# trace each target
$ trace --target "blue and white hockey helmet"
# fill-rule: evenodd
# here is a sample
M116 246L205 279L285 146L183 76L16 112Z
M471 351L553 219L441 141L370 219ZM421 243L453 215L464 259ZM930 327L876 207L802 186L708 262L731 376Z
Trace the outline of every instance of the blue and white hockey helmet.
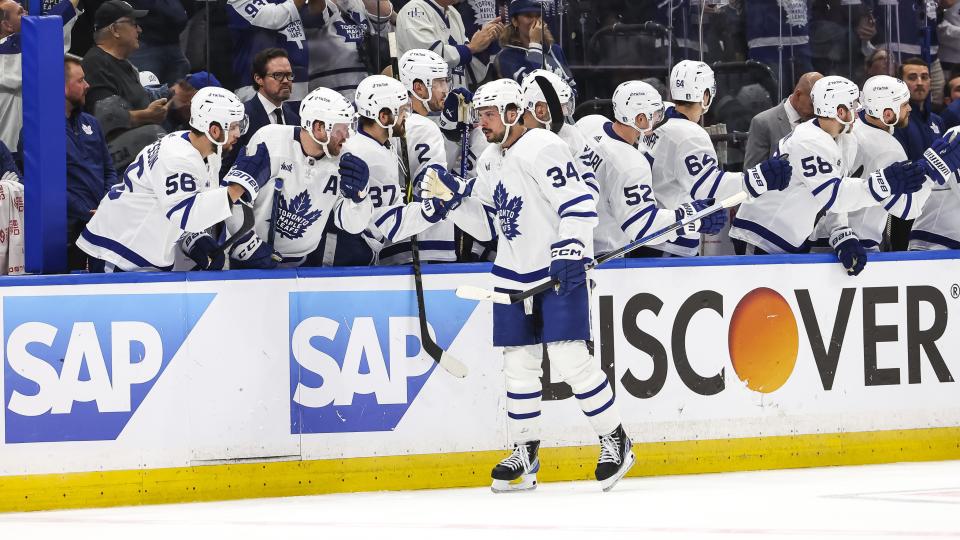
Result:
M647 118L649 125L647 132L663 119L665 107L660 94L653 86L645 82L633 80L624 82L617 87L612 98L615 120L639 131L644 132L636 122L636 117L642 114Z
M247 131L248 119L242 103L233 92L219 87L210 86L198 90L191 101L191 115L189 123L191 127L206 134L211 141L219 147L226 143L228 139L228 132L234 129L238 129L241 136ZM209 135L209 127L215 123L225 130L224 140L216 141Z
M536 81L536 77L540 76L543 77L550 83L557 95L565 116L572 116L574 111L575 105L574 92L568 83L562 78L556 74L550 71L542 69L536 69L528 74L524 79L521 88L523 99L523 105L525 109L533 111L536 104L542 102L546 102L546 98L540 86ZM549 122L550 118L545 121Z
M402 111L409 109L409 100L406 88L400 81L380 74L369 76L361 81L356 90L355 97L356 112L362 117L371 119L385 129L391 129L399 120ZM394 125L388 126L380 123L379 114L382 109L387 109L392 113L394 120Z
M904 81L887 75L877 75L867 80L864 84L861 94L861 102L867 115L879 119L889 126L893 126L897 124L900 118L899 113L903 104L909 102L910 92ZM893 123L886 123L883 119L885 109L892 109L895 118Z
M517 123L524 108L521 86L511 79L499 79L487 83L478 88L473 97L472 106L475 121L479 120L478 114L480 109L488 107L496 107L504 124L510 126ZM514 122L507 122L505 113L512 104L518 109L518 115Z
M838 76L826 76L816 81L811 91L811 97L815 116L835 119L843 125L851 125L855 120L855 115L860 107L859 99L860 91L856 84L846 78ZM845 108L852 113L850 121L843 121L838 117L837 110L841 107Z
M417 99L424 102L429 102L433 96L433 82L438 79L445 81L448 89L450 84L448 66L441 56L434 52L423 49L411 49L404 53L400 58L398 62L400 74L400 79L408 92ZM414 91L414 83L418 79L425 85L427 92L426 100L420 99Z
M704 112L708 110L716 96L716 85L714 73L710 67L704 62L688 60L683 60L676 64L671 71L670 78L670 97L676 101L702 103ZM704 92L708 92L707 103L703 103Z
M337 91L321 87L310 92L301 102L299 113L301 120L301 128L312 131L313 124L317 121L323 122L328 131L333 125L341 124L351 125L356 115L356 111L353 105Z

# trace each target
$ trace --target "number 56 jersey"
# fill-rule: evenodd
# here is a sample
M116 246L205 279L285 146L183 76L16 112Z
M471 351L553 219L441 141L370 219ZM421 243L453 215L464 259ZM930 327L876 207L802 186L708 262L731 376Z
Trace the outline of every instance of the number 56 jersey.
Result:
M175 249L184 232L201 232L230 216L231 206L227 188L219 185L220 159L215 153L204 159L189 140L187 131L179 131L167 135L142 150L122 175L122 183L115 185L102 200L95 214L77 241L77 246L91 256L113 264L124 271L147 270L172 270L175 258Z

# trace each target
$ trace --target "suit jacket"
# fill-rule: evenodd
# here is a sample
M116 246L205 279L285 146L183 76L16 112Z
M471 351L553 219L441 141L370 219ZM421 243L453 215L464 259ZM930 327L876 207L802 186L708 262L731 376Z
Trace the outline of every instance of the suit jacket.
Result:
M757 114L751 121L744 159L744 169L752 167L769 158L776 151L779 140L791 132L792 128L783 103Z
M255 132L262 127L271 123L265 110L259 98L255 96L243 104L247 115L249 124L246 133L240 137L237 143L229 153L225 154L222 160L221 179L229 171L239 154L240 149L245 147ZM300 101L289 101L281 104L285 125L300 126L299 110Z

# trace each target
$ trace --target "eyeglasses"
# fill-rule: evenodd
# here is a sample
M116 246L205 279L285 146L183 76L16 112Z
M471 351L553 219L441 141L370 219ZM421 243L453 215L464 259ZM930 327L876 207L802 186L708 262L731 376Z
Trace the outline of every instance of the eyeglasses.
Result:
M141 26L140 25L137 21L128 19L122 19L115 21L114 24L129 24L135 27L139 28Z
M294 81L294 72L274 72L272 73L267 73L266 76L270 77L278 82L282 82L285 80L292 82Z

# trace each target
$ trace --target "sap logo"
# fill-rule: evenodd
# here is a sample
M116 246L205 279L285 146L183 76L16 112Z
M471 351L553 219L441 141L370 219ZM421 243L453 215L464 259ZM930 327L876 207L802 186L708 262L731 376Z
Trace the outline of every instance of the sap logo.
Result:
M216 295L212 294L149 294L139 295L8 297L3 299L5 360L4 364L5 442L10 443L97 440L112 440L117 438L178 351L191 330Z
M394 429L406 413L435 369L435 364L423 351L420 343L416 303L412 291L334 292L290 293L291 433L318 433L386 431ZM441 347L449 347L465 324L477 304L457 298L453 291L426 291L425 296L427 314L436 314L428 321L431 333Z

